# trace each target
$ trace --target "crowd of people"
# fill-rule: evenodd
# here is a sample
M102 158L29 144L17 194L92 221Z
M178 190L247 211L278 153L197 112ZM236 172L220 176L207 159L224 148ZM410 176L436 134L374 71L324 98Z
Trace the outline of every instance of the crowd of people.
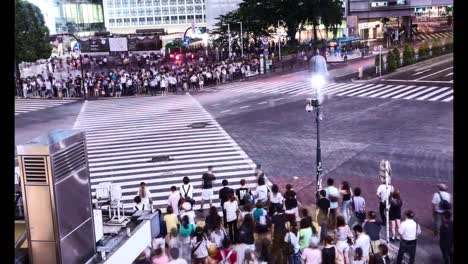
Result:
M211 166L202 176L200 212L194 212L194 188L200 188L191 184L189 177L184 177L179 187L172 186L165 215L160 215L161 233L153 242L152 248L142 253L135 263L231 263L288 263L293 264L300 263L313 264L402 263L404 254L409 254L409 263L415 263L416 242L422 228L415 221L415 213L411 210L402 211L404 203L397 189L382 183L377 190L377 196L382 204L388 197L390 203L389 218L391 229L391 243L399 242L399 250L396 259L390 259L388 245L381 242L380 234L385 224L386 217L381 213L368 209L360 187L351 188L349 182L343 181L337 188L332 178L327 179L327 186L321 190L315 211L300 207L294 190L291 184L286 184L284 191L276 184L268 185L260 165L255 170L257 181L255 188L248 188L245 180L240 180L240 188L232 189L227 179L222 180L223 187L219 189L220 211L213 205L213 182L217 179ZM440 244L445 263L452 263L452 238L453 234L450 209L451 197L445 185L441 184L437 193L433 196L434 226L435 235L440 235ZM135 210L147 210L152 207L151 194L146 188L145 182L141 186L135 197ZM209 202L209 211L203 210L205 202Z
M67 97L96 97L100 96L109 97L148 95L166 95L171 92L175 94L203 89L207 85L217 85L259 74L259 60L229 60L217 62L209 62L202 59L193 61L187 60L179 62L163 63L161 58L155 56L138 55L132 56L128 55L120 58L96 57L85 57L83 61L84 76L71 73L70 69L78 68L78 61L74 59L67 59L67 65L63 66L64 62L53 58L49 60L47 70L38 75L17 79L16 95L24 98L33 97L49 98L54 97L60 98ZM68 77L57 77L62 75L53 74L64 67L68 68Z

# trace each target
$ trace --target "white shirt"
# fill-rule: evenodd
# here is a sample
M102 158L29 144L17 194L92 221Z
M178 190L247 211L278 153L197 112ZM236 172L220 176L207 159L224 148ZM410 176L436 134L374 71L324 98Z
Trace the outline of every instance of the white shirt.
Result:
M237 219L237 215L236 212L238 208L238 205L237 200L233 200L235 201L229 201L225 202L223 206L226 211L226 219L228 223Z
M187 215L189 220L189 224L191 224L195 225L195 212L192 210L188 211L182 211L181 215L180 216L181 220L185 215Z
M285 237L284 240L287 244L288 243L290 242L294 247L294 253L298 253L300 249L299 240L299 236L297 236L292 232L288 232Z
M257 187L255 192L257 200L260 201L264 202L265 201L268 199L268 189L266 185L262 185Z
M380 184L377 190L377 196L380 197L382 203L383 203L387 200L389 195L393 192L394 189L392 185L388 185L388 193L386 187L386 185L384 184Z
M168 198L168 205L169 205L173 208L173 212L176 216L177 215L179 214L178 204L180 199L180 193L178 191L174 191L173 193L172 191Z
M330 196L334 196L339 197L339 192L337 188L333 186L329 186L325 188L325 189L327 196L326 196L328 200ZM330 200L330 208L333 209L338 208L338 202L331 202Z
M134 204L134 207L132 207L136 210L148 210L149 208L146 204L142 203L138 203L140 204Z
M401 236L402 240L409 240L407 241L415 240L417 237L421 232L420 226L412 219L406 219L405 221L401 222L401 224L398 231Z
M357 248L361 248L363 252L363 256L369 256L370 244L370 238L367 234L363 233L362 232L356 240L353 248L355 249Z
M179 189L179 191L183 198L187 194L188 197L193 198L193 186L190 184L184 185L186 184L182 184Z
M150 201L149 199L151 198L151 194L147 188L145 188L145 195L144 199L142 196L141 198L139 190L137 191L136 196L140 196L141 202L145 204L149 207L150 205Z
M441 213L445 212L444 211L440 209L440 208L439 204L441 200L440 197L441 195L444 201L445 200L449 202L451 202L451 197L450 193L443 191L438 192L434 193L432 200L432 204L434 204L436 209L435 211ZM440 196L439 194L440 192Z
M269 199L271 203L282 204L284 199L281 193L278 192L276 195L271 192L269 194Z

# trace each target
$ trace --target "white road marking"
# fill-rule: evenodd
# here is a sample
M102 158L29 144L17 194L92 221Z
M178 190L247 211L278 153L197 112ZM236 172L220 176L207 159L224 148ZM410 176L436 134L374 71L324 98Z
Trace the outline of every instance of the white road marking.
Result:
M450 67L449 67L445 69L435 72L425 76L421 77L417 79L414 80L420 80L434 75L445 71L449 70L453 68L453 66L452 66Z
M449 102L453 100L453 96L451 96L443 100L443 102Z
M278 101L283 99L285 98L278 98L276 99L272 100L274 101Z
M233 110L227 109L229 110L224 110L219 113L224 113L232 111Z
M237 100L230 101L231 103L234 102L238 102L240 100L235 99Z
M245 106L240 107L240 109L250 108L249 107L251 106L249 105Z
M431 68L429 69L423 70L416 73L410 76L413 76L418 75L431 70Z
M264 101L259 103L257 104L265 104L269 102L266 101Z
M445 77L453 75L453 71L452 73L448 73L448 74L443 77Z
M423 80L411 80L395 79L387 79L384 81L397 82L405 82L403 83L413 82L430 83L450 83L450 81L439 81Z

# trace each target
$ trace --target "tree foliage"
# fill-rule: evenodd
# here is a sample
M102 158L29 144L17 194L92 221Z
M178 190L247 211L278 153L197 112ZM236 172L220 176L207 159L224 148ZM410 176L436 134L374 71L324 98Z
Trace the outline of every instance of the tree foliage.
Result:
M16 63L25 62L33 62L42 59L50 58L52 47L48 41L49 31L45 24L44 18L39 8L33 4L29 3L24 0L15 0L15 59Z
M391 52L393 52L394 56L396 61L397 67L400 67L400 59L401 61L400 50L399 52L398 48L394 48Z
M392 72L396 70L397 66L397 61L394 52L390 51L387 54L387 70L388 72Z
M416 62L415 57L415 53L413 47L407 44L406 44L404 48L403 57L403 64L404 66L413 64Z

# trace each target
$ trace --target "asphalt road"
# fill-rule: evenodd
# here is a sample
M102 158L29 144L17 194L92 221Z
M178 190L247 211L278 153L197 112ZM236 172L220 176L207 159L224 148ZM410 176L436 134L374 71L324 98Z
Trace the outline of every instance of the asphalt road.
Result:
M433 64L434 65L428 65L411 70L400 73L387 78L381 79L381 82L390 83L404 83L416 85L444 86L453 86L453 59L451 61Z

